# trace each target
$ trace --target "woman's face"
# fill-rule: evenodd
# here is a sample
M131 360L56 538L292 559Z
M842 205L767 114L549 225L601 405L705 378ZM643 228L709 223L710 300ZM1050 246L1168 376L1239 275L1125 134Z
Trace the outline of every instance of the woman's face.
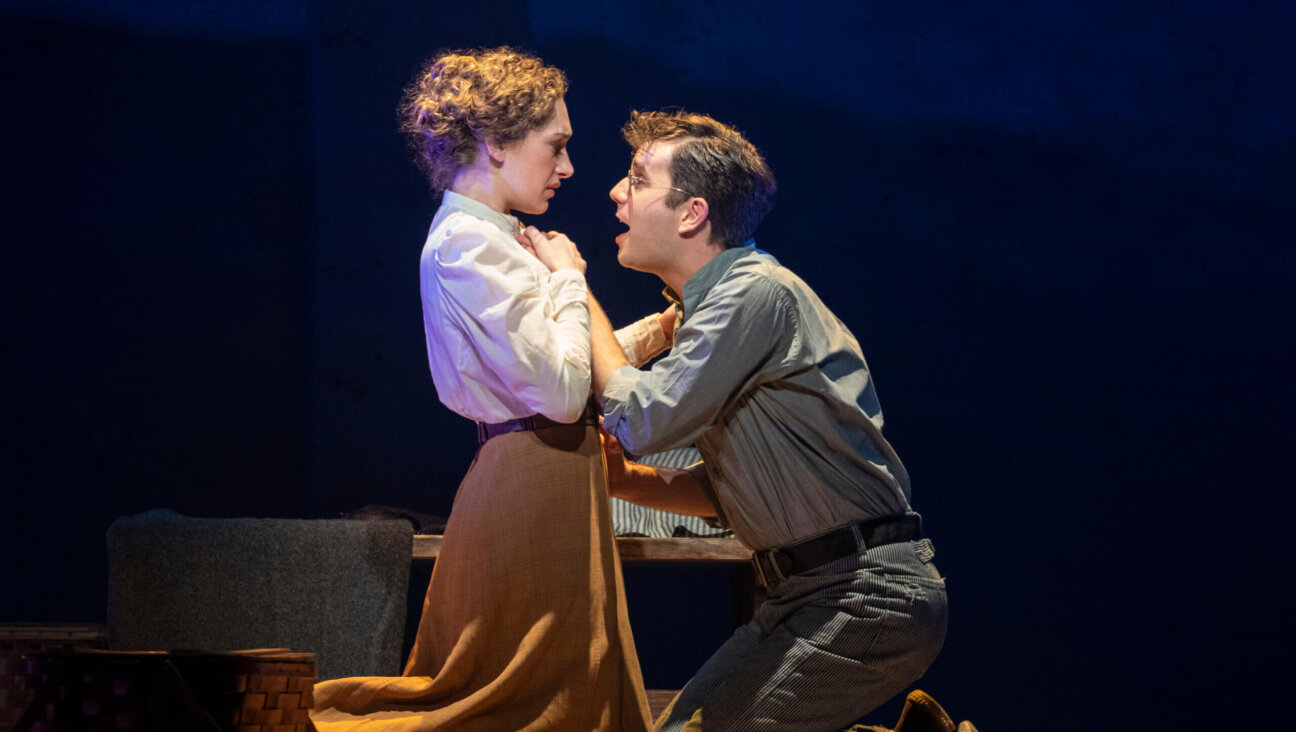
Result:
M567 142L573 133L564 101L560 99L550 120L539 128L531 130L524 139L506 147L501 152L502 162L498 172L505 212L514 211L530 214L543 214L560 185L561 180L570 177L574 171L567 150Z

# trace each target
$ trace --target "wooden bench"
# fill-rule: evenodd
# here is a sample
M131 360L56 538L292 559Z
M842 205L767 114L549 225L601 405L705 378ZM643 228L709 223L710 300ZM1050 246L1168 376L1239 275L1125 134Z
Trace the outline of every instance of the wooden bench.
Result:
M670 562L713 562L750 563L751 552L734 538L667 538L617 537L616 542L621 561ZM442 540L442 535L416 534L413 538L413 561L434 561L438 556Z
M680 563L722 563L738 568L731 585L735 610L734 617L736 626L748 622L764 598L763 588L756 585L750 562L751 552L734 538L678 538L616 537L616 543L620 559L625 562ZM443 535L417 534L413 536L413 560L417 562L434 562L439 554Z

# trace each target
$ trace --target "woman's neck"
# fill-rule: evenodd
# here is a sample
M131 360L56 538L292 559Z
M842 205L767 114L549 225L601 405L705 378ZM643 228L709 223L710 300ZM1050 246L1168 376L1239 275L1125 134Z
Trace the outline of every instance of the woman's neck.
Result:
M490 172L477 164L473 164L462 168L457 172L449 190L482 203L508 216L508 211L502 195L498 193L498 186Z

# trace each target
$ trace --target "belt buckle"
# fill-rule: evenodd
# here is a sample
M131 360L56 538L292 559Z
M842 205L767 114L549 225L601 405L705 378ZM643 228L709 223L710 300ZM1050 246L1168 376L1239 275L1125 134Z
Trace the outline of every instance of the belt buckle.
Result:
M786 558L776 547L764 552L753 553L752 560L757 578L763 587L768 587L772 582L784 579L787 577L778 561L779 556ZM761 560L763 555L768 562L773 576L768 576Z
M752 555L750 560L753 567L756 580L761 587L767 587L768 585L759 557L760 553L755 551Z
M864 522L853 521L848 524L849 529L853 536L856 546L856 550L867 550L871 548L863 532L861 525Z

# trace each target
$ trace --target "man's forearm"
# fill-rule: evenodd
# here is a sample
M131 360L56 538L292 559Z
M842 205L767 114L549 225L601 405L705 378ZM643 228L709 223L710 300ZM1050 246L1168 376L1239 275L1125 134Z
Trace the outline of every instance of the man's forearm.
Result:
M591 349L593 386L595 394L601 397L612 373L622 366L629 365L605 313L591 293L589 299L591 334Z
M716 510L696 476L690 470L659 467L626 462L625 471L618 479L609 481L609 495L644 506L686 515L715 517Z

